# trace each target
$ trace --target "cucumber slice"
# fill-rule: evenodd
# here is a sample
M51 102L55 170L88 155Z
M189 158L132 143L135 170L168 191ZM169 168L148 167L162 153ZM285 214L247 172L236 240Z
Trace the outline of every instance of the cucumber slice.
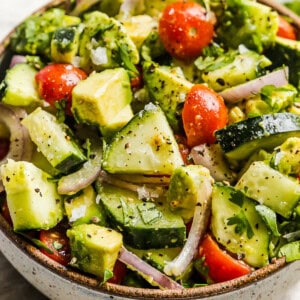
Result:
M104 150L103 161L102 165L103 169L110 173L125 173L149 175L171 175L176 168L184 164L176 140L164 114L159 106L150 103L140 112L134 116L132 120L113 137L112 141Z
M233 187L216 184L213 186L212 201L212 208L211 229L218 242L224 246L229 251L243 258L243 260L253 267L261 267L267 265L269 262L269 236L267 228L265 224L255 208L256 203L242 194L243 193ZM238 232L237 228L239 224L247 225L244 229ZM230 226L229 220L232 221ZM235 223L232 218L235 218ZM252 234L248 231L251 230Z
M43 110L39 107L25 118L22 120L22 124L28 129L32 141L37 145L38 149L47 159L53 167L59 170L63 173L67 173L76 166L86 161L86 158L79 147L68 133L68 129L66 125L58 122L54 116Z
M300 115L289 113L279 113L275 114L269 114L247 119L230 125L224 128L219 130L215 133L217 141L219 142L227 158L231 161L240 161L247 158L258 149L273 150L273 148L283 143L288 138L294 136L300 137Z
M246 172L242 176L236 184L236 188L242 190L249 197L269 207L284 217L289 218L300 199L300 185L297 179L287 176L272 168L262 161L257 161L252 163Z
M167 204L162 204L162 201L158 203L150 202L146 202L138 198L137 193L107 184L99 183L97 189L102 203L108 218L115 227L122 231L125 243L137 249L168 248L178 247L183 245L186 238L186 231L185 226L181 217L174 214L170 211Z

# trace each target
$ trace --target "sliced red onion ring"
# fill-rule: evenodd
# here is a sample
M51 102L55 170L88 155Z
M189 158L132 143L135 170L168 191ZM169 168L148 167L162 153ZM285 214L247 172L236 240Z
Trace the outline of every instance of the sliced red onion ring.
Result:
M163 195L166 191L166 189L164 189L164 186L160 186L148 184L137 184L122 180L115 176L102 171L99 177L99 180L103 181L112 185L132 191L138 193L138 194L139 199L145 199L158 198Z
M193 222L189 234L188 238L182 250L178 256L173 260L165 265L164 270L165 274L172 276L178 276L182 274L187 268L193 259L198 247L199 243L203 237L206 231L209 220L211 209L212 182L209 177L204 183L199 189L199 199L194 211Z
M235 174L229 169L223 156L223 154L219 144L210 144L212 145L204 144L196 146L191 149L190 155L193 160L195 164L204 166L209 170L212 177L217 181L225 181L232 182L235 178Z
M91 151L90 159L84 163L82 167L77 171L68 175L61 177L58 183L58 187L57 189L59 194L70 195L74 194L83 189L94 182L101 173L102 145L98 145L93 147Z
M25 63L26 61L26 57L22 55L13 55L10 63L9 68L11 68L15 65L21 63Z
M12 159L18 161L22 160L29 161L31 160L33 148L33 144L31 140L28 132L26 128L20 122L27 114L25 110L21 108L0 104L0 120L6 125L10 132L10 145L8 154L0 161L0 165L5 163L8 159Z
M126 249L125 247L122 247L119 256L119 260L128 266L132 270L136 271L152 285L158 286L162 289L185 289L181 285L176 282L150 265L134 254Z
M282 85L288 84L288 67L287 67L277 70L258 78L252 80L242 84L226 89L219 93L224 99L228 103L236 103L253 95L259 93L262 88L267 85L273 85L277 87L284 86Z

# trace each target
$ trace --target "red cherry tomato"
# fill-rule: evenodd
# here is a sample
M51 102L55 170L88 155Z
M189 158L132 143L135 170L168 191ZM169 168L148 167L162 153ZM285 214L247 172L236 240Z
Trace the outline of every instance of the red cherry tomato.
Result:
M208 17L205 9L201 5L194 2L189 2L182 1L173 3L166 6L159 21L159 35L162 42L167 51L174 57L185 60L192 59L200 55L203 48L211 42L214 32L213 23Z
M125 264L118 260L117 260L114 266L113 273L114 274L112 278L111 278L106 282L117 284L121 284L122 281L126 274L126 271L127 269Z
M62 265L66 266L70 261L71 257L70 251L69 240L65 233L65 229L58 226L57 227L47 230L41 230L40 233L40 239L43 244L53 252L49 253L46 249L41 248L41 250L40 251L50 258L54 260Z
M295 31L292 25L285 19L281 16L279 16L279 27L277 33L278 36L289 39L294 40L296 40L296 36Z
M7 154L9 150L9 147L10 143L9 139L4 138L0 138L0 160L2 160Z
M204 257L204 265L208 267L208 275L210 279L216 283L219 282L223 282L248 274L252 271L251 267L240 261L234 258L225 252L220 249L218 245L208 233L204 238L199 248L199 257Z
M227 109L221 96L203 84L196 84L191 89L186 98L182 112L183 125L187 138L187 144L191 147L204 143L214 143L215 141L214 131L218 130L226 125L228 116Z
M191 163L190 158L189 160L190 149L187 145L187 142L185 137L180 135L175 135L175 136L179 149L180 152L185 165L187 165Z
M67 101L66 112L70 114L71 103L72 95L72 90L77 83L81 80L86 79L87 75L84 71L70 64L50 64L45 67L38 72L36 76L36 81L38 85L38 90L39 94L42 98L53 106L55 102L63 100Z

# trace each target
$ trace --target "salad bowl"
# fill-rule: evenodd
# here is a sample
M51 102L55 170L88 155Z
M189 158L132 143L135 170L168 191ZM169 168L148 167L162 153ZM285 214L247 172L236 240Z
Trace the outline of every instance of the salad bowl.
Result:
M184 299L215 299L219 300L232 299L287 299L289 289L295 285L300 277L300 261L290 263L286 263L284 258L280 258L273 261L267 266L254 271L247 275L225 282L181 290L167 290L140 288L136 288L110 283L101 284L98 280L91 276L77 271L72 268L65 267L48 258L35 246L23 236L14 232L12 228L0 214L0 250L7 259L18 272L31 284L50 299L73 299L75 298L84 300L95 299L153 299L158 298L183 300ZM0 44L0 77L2 78L11 60L12 54L6 47L9 41L11 33ZM59 0L51 1L51 2L38 11L41 12L49 8L62 4L65 1Z

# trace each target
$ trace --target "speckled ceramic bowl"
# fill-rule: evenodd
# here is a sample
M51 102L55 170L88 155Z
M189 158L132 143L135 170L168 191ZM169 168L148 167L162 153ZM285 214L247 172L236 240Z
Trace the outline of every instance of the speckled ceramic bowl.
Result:
M286 265L284 259L280 259L265 267L240 278L222 283L201 287L182 290L167 290L132 288L113 284L106 284L100 287L100 282L93 278L76 272L72 269L65 268L42 254L39 250L15 233L0 214L0 249L9 262L34 286L44 294L51 299L73 300L106 299L155 299L159 298L170 299L214 299L218 300L233 299L241 299L245 300L250 299L290 299L285 292L295 284L300 275L300 262L296 262ZM9 40L9 36L0 43L0 78L3 78L5 70L8 66L12 54L4 48ZM64 3L62 0L56 0L51 2L41 10Z

